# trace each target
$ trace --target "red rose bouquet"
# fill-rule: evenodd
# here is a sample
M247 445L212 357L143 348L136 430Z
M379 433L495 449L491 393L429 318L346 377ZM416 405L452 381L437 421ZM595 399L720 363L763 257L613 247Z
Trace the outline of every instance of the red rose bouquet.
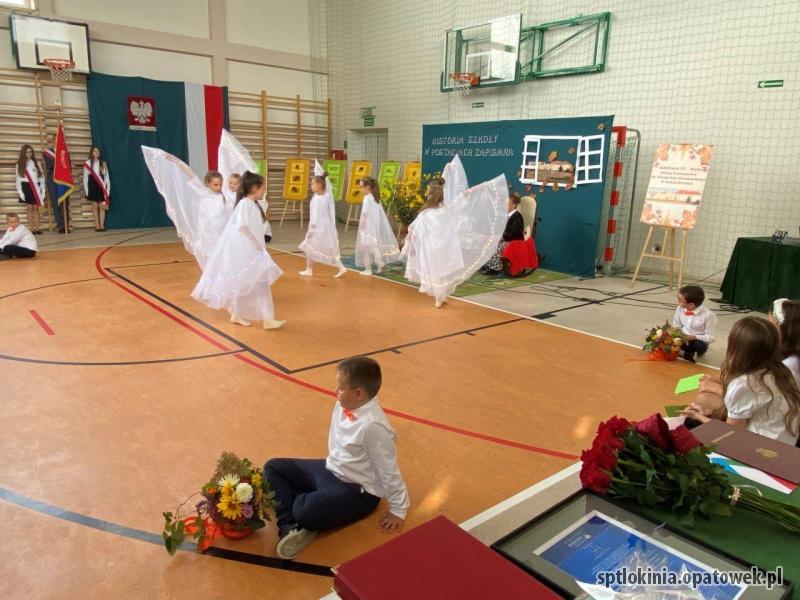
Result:
M710 451L683 425L671 431L660 414L655 414L642 421L633 423L616 416L600 425L591 448L583 452L581 458L583 463L580 476L583 487L602 495L633 502L646 507L657 507L682 515L684 524L692 526L697 516L708 519L714 516L730 516L732 507L759 513L773 520L790 531L800 533L800 508L762 497L757 489L732 485L722 466L712 463L708 457Z
M664 325L653 327L646 338L643 349L649 352L649 360L664 360L671 361L676 359L684 340L682 339L683 335L680 329L671 326L667 321Z

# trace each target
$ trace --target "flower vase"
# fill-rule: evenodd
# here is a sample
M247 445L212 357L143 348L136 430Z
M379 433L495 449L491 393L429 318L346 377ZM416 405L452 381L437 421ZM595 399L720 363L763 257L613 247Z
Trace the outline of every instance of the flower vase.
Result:
M663 348L658 348L658 349L651 351L648 356L648 360L655 361L675 361L678 357L679 351L664 350Z
M226 525L221 528L221 532L223 536L228 539L235 540L239 540L248 537L253 534L254 530L250 527L243 529L235 529Z

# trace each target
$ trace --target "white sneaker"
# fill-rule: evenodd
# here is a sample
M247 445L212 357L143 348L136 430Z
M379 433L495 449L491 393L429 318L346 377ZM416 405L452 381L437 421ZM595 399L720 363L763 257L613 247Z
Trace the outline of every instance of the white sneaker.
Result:
M359 271L360 275L365 276L372 276L373 274L371 270L371 268L366 268L366 269L360 272Z
M317 532L304 529L294 529L280 539L276 546L276 553L280 559L293 560L317 537Z
M343 276L347 273L347 270L344 266L340 267L338 271L334 276L335 278L339 278Z
M444 303L444 300L438 300L438 298L435 302L435 308L441 308Z
M263 328L268 330L273 329L277 329L283 326L286 322L286 320L278 320L272 319L270 320L265 320L263 323Z
M248 327L251 326L251 322L239 317L232 315L230 319L230 322L236 324Z
M299 275L305 277L309 277L313 276L313 271L310 269L306 269L302 271L299 271Z

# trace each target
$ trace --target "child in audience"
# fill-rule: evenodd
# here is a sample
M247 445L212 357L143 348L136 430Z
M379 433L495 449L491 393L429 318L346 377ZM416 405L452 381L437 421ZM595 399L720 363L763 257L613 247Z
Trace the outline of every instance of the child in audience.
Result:
M274 319L274 307L270 287L282 275L282 271L271 258L264 245L263 224L265 217L257 203L264 193L264 178L256 173L244 172L235 209L207 260L201 277L192 294L193 298L215 309L226 309L230 314L232 323L247 326L251 325L251 320L262 320L264 329L277 329L286 322Z
M800 392L791 371L782 362L779 331L772 323L760 317L745 317L734 324L728 338L728 348L721 372L724 389L724 403L727 410L727 423L794 446L800 432ZM689 406L682 414L702 422L710 420L701 407L695 403Z
M684 342L681 348L681 355L686 361L695 362L695 356L704 356L710 344L714 342L714 333L717 321L716 315L709 309L702 305L705 298L704 290L698 286L691 285L682 287L677 294L678 305L672 320L672 325L681 329L684 335Z
M84 175L83 180L85 196L91 201L95 223L95 232L105 232L105 214L110 204L110 182L108 166L102 157L100 149L96 146L92 146L88 158L84 163Z
M337 401L332 416L328 439L328 459L304 459L274 458L265 463L264 472L278 503L276 511L279 536L276 552L279 557L292 560L313 541L318 531L346 525L369 515L385 497L390 507L380 518L379 527L389 532L399 529L405 519L410 503L406 486L398 466L393 430L376 397L382 382L381 368L375 360L365 357L356 357L341 362L337 368Z
M367 276L372 275L372 266L374 263L378 274L384 265L397 260L399 253L397 241L384 210L380 202L380 194L376 180L368 177L360 181L363 199L355 248L355 264L365 268L359 274Z
M6 232L0 240L0 260L5 260L13 258L30 258L34 257L37 251L38 247L35 237L29 229L21 224L19 216L14 213L10 213L5 216L9 227Z
M39 227L39 207L43 205L45 197L44 170L36 158L33 147L26 143L21 147L16 166L16 191L20 203L26 205L27 221L32 233L38 235L42 233Z
M792 373L799 388L800 388L800 302L783 298L774 301L768 316L770 321L776 324L779 328L781 341L781 353L783 357L783 362Z
M328 174L319 167L314 169L316 174L312 177L311 188L314 194L310 202L308 230L304 240L299 246L306 256L306 269L298 273L304 277L313 277L313 262L331 265L337 268L336 278L342 277L347 271L342 262L340 256L339 243L335 217L335 207L331 192L331 187L327 179Z

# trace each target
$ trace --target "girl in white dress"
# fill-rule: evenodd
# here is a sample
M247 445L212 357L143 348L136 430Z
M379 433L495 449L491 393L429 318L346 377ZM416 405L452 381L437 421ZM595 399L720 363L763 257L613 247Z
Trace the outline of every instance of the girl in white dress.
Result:
M363 199L355 248L355 264L364 268L360 275L372 276L372 264L376 266L377 272L380 272L383 266L398 259L399 253L398 244L382 205L379 200L380 194L376 180L372 178L364 178L360 181Z
M197 190L200 201L199 206L196 249L195 255L201 268L203 268L210 254L220 237L229 217L222 191L222 175L217 171L209 171L204 178L205 188ZM190 184L197 188L194 179Z
M442 179L435 180L428 186L427 199L416 219L410 226L400 258L407 262L405 276L409 281L420 284L419 292L434 296L436 308L440 308L457 286L475 273L488 259L494 251L505 227L508 187L504 174L464 191L456 196L451 204L444 205L444 183Z
M309 226L304 240L298 247L306 254L306 269L298 273L302 276L310 278L313 274L313 263L317 262L337 267L336 279L346 274L346 269L342 263L340 256L338 236L335 217L335 207L331 192L332 188L327 178L327 173L317 164L311 183L311 188L314 194L310 202L309 213Z
M235 208L211 254L201 277L192 294L193 298L215 309L225 309L231 314L230 322L249 327L252 320L262 320L264 329L277 329L286 322L275 320L273 302L270 287L283 273L265 249L263 235L263 225L265 218L257 202L265 193L264 177L248 171L243 174Z

